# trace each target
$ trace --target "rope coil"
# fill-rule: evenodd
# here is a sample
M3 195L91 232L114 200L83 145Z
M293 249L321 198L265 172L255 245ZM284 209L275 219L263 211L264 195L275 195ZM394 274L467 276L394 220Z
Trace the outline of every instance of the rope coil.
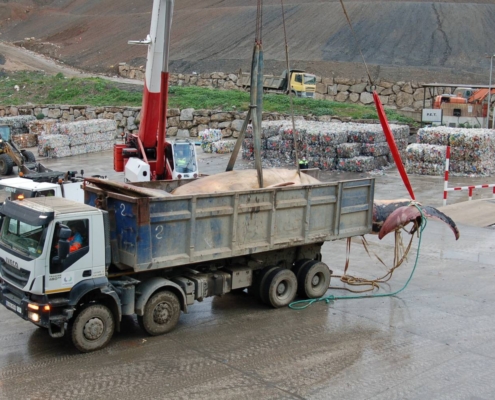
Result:
M354 296L338 296L330 295L315 299L307 299L293 302L289 304L289 308L296 310L303 310L315 303L320 302L324 302L328 304L332 301L339 300L372 298L389 297L394 296L403 291L409 284L415 272L419 258L423 231L427 225L427 221L420 207L417 204L413 203L411 205L415 206L419 211L421 215L421 222L418 231L419 240L414 265L410 275L403 287L396 291L391 293ZM377 286L377 282L387 282L392 277L393 271L399 267L403 262L407 253L405 253L398 259L399 264L394 266L388 273L381 278L367 282L373 282L373 287L370 289L362 292L373 290ZM415 227L409 232L412 236L414 232L417 224L415 221ZM408 250L411 247L413 236L408 246ZM339 289L350 290L346 288L335 288ZM346 270L348 266L348 262L346 262ZM397 252L393 258L397 257ZM389 277L385 280L384 280L387 276Z

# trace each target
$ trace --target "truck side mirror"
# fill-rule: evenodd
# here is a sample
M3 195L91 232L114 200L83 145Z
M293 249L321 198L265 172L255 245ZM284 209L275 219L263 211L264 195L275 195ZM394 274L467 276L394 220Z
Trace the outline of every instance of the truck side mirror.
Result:
M66 259L69 254L70 250L70 243L68 240L71 235L72 234L71 229L64 225L61 225L60 228L59 232L58 251L58 257L59 261L62 261Z

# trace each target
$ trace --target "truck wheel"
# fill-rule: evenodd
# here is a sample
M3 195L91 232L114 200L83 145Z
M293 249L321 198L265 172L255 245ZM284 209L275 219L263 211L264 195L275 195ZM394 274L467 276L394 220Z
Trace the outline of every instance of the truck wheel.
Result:
M267 276L261 289L261 295L262 299L267 305L271 305L272 307L277 308L286 306L294 300L297 292L297 278L291 270L279 268L275 268Z
M332 273L326 264L318 261L313 261L308 263L303 267L298 276L298 294L307 298L321 298L326 292L330 284L331 274Z
M315 260L307 259L300 259L296 261L294 265L291 269L294 273L296 277L297 278L298 278L300 273L305 266L309 263L313 262Z
M26 150L22 150L21 152L26 162L36 162L36 159L34 154L30 151Z
M261 295L261 291L267 276L268 276L270 272L277 268L278 267L272 266L267 266L257 273L254 278L252 286L248 289L249 294L251 294L257 299L261 301L262 301Z
M72 326L72 342L79 351L84 352L91 352L105 347L113 336L115 325L114 319L111 311L104 305L95 304L83 309L76 318Z
M9 155L4 153L5 154L0 154L0 175L8 175L12 174L14 164L12 159Z
M138 324L150 335L154 336L167 333L174 329L178 322L180 315L180 303L176 295L169 291L161 291L152 296L148 301L145 307L143 316L138 316Z

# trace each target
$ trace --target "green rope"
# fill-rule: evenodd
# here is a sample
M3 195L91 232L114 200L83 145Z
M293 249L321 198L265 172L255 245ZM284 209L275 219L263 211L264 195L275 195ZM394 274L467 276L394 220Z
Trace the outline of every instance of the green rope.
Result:
M293 302L289 304L289 308L296 310L302 310L307 308L313 304L319 302L324 302L328 305L331 301L338 300L354 299L373 298L388 297L396 295L401 292L407 287L413 276L418 262L420 251L423 230L424 230L427 224L427 221L422 211L418 205L413 203L413 204L419 211L421 215L421 223L419 231L419 238L417 252L414 266L408 279L402 288L392 293L382 294L365 295L355 296L337 296L331 295L315 299L309 299L297 301Z

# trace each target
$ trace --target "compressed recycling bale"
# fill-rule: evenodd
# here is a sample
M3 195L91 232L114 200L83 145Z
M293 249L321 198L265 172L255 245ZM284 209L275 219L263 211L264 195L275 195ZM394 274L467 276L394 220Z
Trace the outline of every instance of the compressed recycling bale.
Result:
M427 163L443 165L445 161L446 155L446 146L434 145L424 145L424 161Z
M114 131L118 128L115 120L105 119L99 119L97 120L93 120L83 121L84 131L85 134L90 134L94 133L110 131Z
M494 170L494 166L493 161L473 162L465 161L465 169L464 173L468 175L480 175L487 176L492 174Z
M464 147L470 149L477 149L482 148L487 149L494 145L493 144L494 138L492 132L488 133L486 129L457 129L453 130L449 137L449 143L451 147Z
M373 143L363 143L361 149L361 155L366 156L385 156L389 154L390 150L389 146L387 142L377 142Z
M38 138L38 154L41 156L48 156L49 151L54 150L55 155L57 153L57 149L69 146L69 137L66 135L62 135L58 134L56 135L40 135Z
M375 158L375 168L383 168L389 165L388 158L386 155L382 155L382 156L373 157Z
M266 149L279 152L278 151L280 147L280 136L275 136L267 138L266 143Z
M279 159L282 163L291 164L295 162L295 156L294 152L284 152L279 155Z
M233 150L235 146L236 141L234 140L218 140L220 141L213 142L212 145L212 150L214 153L223 154L231 153Z
M328 146L329 147L323 147L321 150L321 156L323 157L332 158L336 158L337 156L337 152L336 147L332 147Z
M304 152L304 156L309 157L318 157L320 156L322 152L320 146L316 145L312 145L308 144L305 148Z
M344 158L338 159L337 164L337 169L352 172L365 172L370 171L376 168L376 162L374 157L369 157L360 156L352 158Z
M222 134L220 129L208 129L201 131L198 135L200 138L202 143L210 143L215 142L222 139ZM210 151L205 151L208 152Z
M268 160L278 160L279 156L279 154L278 150L272 150L268 149L264 151L264 158L266 158Z
M320 161L321 167L319 167L323 170L333 170L337 167L336 166L337 159L333 157L328 157L322 156L321 158L320 156Z
M321 157L319 156L309 156L311 157L306 157L306 158L308 162L308 168L321 168L322 164L321 163Z
M242 143L242 149L248 150L249 149L253 150L254 148L254 139L250 138L245 138Z
M245 160L252 160L254 157L254 150L243 149L241 153L242 155L242 159Z
M465 172L466 168L466 162L463 160L455 160L451 159L449 163L449 172L460 174L462 174Z
M312 132L307 132L305 136L304 134L304 140L306 144L313 146L319 146L320 142L320 136L319 132L315 131L310 131Z
M423 162L424 160L424 145L422 144L413 143L406 147L406 158L408 161L415 162Z
M444 168L443 164L430 163L420 162L416 162L407 160L405 166L407 173L411 174L422 175L426 175L439 176L444 173Z
M41 120L34 120L28 122L28 127L29 133L39 135L56 134L60 134L58 120L54 119L45 119Z
M336 150L338 158L353 158L359 156L359 155L361 151L361 143L343 143L338 145L337 146Z
M280 153L284 154L288 153L292 153L292 152L294 149L294 144L293 140L280 140L279 145L279 149Z
M280 132L280 124L273 125L271 124L267 124L263 125L262 123L261 136L262 138L266 138L267 139L275 136L279 136Z
M28 133L29 131L28 126L30 122L35 120L35 117L30 115L21 115L23 116L0 117L0 125L10 125L12 129L16 133Z
M35 147L37 144L37 136L36 134L28 133L22 133L20 134L12 135L12 140L18 147L22 149L26 148Z
M322 147L325 146L330 147L335 147L340 144L345 143L348 141L348 132L346 131L339 131L335 132L331 131L326 131L321 133L320 138L320 143Z
M52 148L47 150L47 157L52 158L60 158L70 156L72 155L71 150L71 148L67 146L63 146L63 147Z
M422 128L418 130L417 137L417 143L427 144L442 145L449 145L449 139L451 131L447 128L443 127L425 127L427 128Z
M202 142L200 147L204 153L212 153L213 151L212 146L212 142Z

